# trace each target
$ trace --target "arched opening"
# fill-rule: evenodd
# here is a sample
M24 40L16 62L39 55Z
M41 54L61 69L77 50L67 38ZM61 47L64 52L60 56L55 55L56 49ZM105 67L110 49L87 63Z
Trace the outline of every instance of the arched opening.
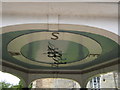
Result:
M80 87L79 83L75 81L70 79L60 78L45 78L41 79L38 79L33 81L30 85L32 84L32 88L80 88Z
M114 72L111 72L100 74L91 78L88 82L87 84L87 88L118 88L118 73L116 71L112 71Z
M18 77L14 75L9 73L3 72L0 71L0 88L23 88L23 81Z

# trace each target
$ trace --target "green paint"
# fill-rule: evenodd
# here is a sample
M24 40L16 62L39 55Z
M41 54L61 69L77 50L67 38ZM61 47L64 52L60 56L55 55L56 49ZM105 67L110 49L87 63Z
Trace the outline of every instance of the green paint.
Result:
M60 68L58 69L70 70L68 69L72 70L76 69L75 70L79 69L78 70L86 68L100 63L105 63L103 62L109 61L118 57L120 57L120 52L119 48L120 50L120 45L117 44L117 43L110 39L106 37L99 35L91 33L76 31L65 31L61 30L58 32L64 32L78 34L86 36L95 40L101 45L102 49L103 50L101 55L95 60L88 63L85 63L85 64L72 67ZM25 31L20 31L5 33L2 35L2 57L0 58L4 58L2 59L16 64L22 65L21 66L33 69L57 69L55 68L47 67L39 66L28 64L25 63L17 60L11 56L10 55L7 50L7 46L9 43L9 42L18 37L26 34L37 32L44 32L42 31L49 32L46 30L23 30ZM73 51L75 49L76 53L80 52L79 53L81 52L77 51L77 48L78 48L82 47L76 44L70 43L69 49L66 50L67 54L68 52L72 52L70 53L71 57L71 60L68 60L69 62L73 60L74 62L73 58L77 57L78 58L80 57L73 52L70 51ZM83 49L84 55L83 57L85 57L85 56L87 52L86 50L84 51ZM74 48L74 44L75 46L76 48ZM81 53L80 55L82 55Z
M61 60L64 62L70 63L72 62L79 61L83 59L87 56L89 52L87 48L82 45L79 44L71 41L58 40L52 41L54 40L43 40L39 41L36 41L28 44L22 47L21 52L24 56L31 60L36 61L43 63L46 63L46 61L43 62L39 61L43 55L44 56L46 57L42 59L46 59L47 55L48 54L44 54L42 53L47 53L48 42L52 43L55 47L56 48L58 48L61 52L62 50L62 56L63 54L62 58L67 60Z

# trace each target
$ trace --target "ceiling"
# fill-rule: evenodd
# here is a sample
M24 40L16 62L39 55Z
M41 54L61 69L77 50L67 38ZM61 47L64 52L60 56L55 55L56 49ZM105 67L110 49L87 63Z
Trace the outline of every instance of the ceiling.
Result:
M117 3L104 3L106 2L98 3L99 2L90 3L84 2L86 3L74 2L3 2L2 4L2 8L3 12L2 10L3 16L5 13L5 15L9 14L10 16L10 14L15 15L23 15L21 14L28 15L35 15L33 16L45 15L49 14L65 16L65 15L70 16L87 16L104 17L117 17L118 13L118 7ZM112 13L111 11L112 9Z
M101 28L112 32L118 34L118 3L110 3L100 2L102 3L95 2L91 3L85 2L84 3L78 2L3 2L2 5L2 24L0 24L0 27L4 27L5 26L21 24L36 23L45 23L52 24L50 23L59 24L69 24L80 25L84 25ZM54 26L53 27L54 29Z
M119 53L118 47L119 49L120 45L118 44L114 41L109 38L106 37L98 34L85 32L84 31L66 30L50 31L46 29L31 29L29 30L18 30L5 33L2 34L2 46L3 46L2 50L3 54L2 58L7 62L12 63L17 65L28 69L39 70L81 70L85 69L98 65L112 61L118 59L116 58L119 58L118 52ZM58 63L59 61L59 64L55 64L56 63ZM56 65L57 65L59 66L57 67ZM60 57L58 56L61 55Z
M2 2L119 2L119 0L5 0Z
M85 70L94 67L95 70L97 66L101 65L103 68L103 64L108 66L114 64L114 62L116 63L119 58L118 54L120 50L118 50L120 46L118 40L119 36L109 31L98 28L85 26L83 25L66 25L58 24L60 25L54 24L47 24L43 25L36 22L37 23L31 24L29 24L14 25L3 27L2 38L2 53L3 65L5 65L9 67L23 69L29 71L29 70L33 71L56 70L70 70L68 71L77 70ZM108 3L102 2L100 3L96 2L92 3L64 2L48 2L44 3L44 2L3 2L2 5L2 9L3 17L7 15L10 19L6 18L7 20L5 23L9 22L12 23L13 19L18 19L18 23L19 22L23 20L19 20L25 16L35 16L36 19L40 20L42 20L37 18L46 15L59 15L68 17L69 16L77 17L78 16L86 17L90 18L89 16L95 17L99 18L98 22L105 17L115 20L118 16L118 7L117 3ZM31 18L25 18L28 20L34 20ZM47 30L50 29L56 29L57 27L57 30ZM111 28L113 26L107 25ZM91 24L91 22L94 18L90 21ZM106 20L104 23L101 24L105 24ZM88 19L86 19L87 21L88 23ZM4 17L3 20L5 20ZM112 0L110 1L113 2ZM114 28L113 31L115 30ZM16 20L15 23L16 24Z

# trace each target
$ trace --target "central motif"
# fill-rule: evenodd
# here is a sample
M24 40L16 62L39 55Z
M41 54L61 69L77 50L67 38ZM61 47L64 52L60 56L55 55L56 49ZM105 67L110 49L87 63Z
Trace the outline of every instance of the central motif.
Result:
M62 62L62 60L66 60L66 58L63 59L62 54L63 54L62 51L57 48L52 44L49 42L48 43L48 53L47 51L48 57L49 57L53 59L55 61L54 64L66 64L66 62Z
M66 62L62 62L63 58L62 57L62 51L57 48L52 44L49 42L48 43L48 54L47 52L48 56L48 57L52 58L54 60L54 64L58 64L56 65L61 64L66 64ZM56 32L53 32L52 35L54 37L50 39L55 40L56 40L60 37L56 36L60 33ZM64 58L64 60L65 60L65 59Z
M22 55L30 60L35 61L41 63L52 64L57 63L61 64L65 64L66 61L67 64L66 65L73 62L79 61L85 58L89 53L88 49L82 45L74 42L62 40L42 40L38 41L35 41L27 44L22 47L21 50Z

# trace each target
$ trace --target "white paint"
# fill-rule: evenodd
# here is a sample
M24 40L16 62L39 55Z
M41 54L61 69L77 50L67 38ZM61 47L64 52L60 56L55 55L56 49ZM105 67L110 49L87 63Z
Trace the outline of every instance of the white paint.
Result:
M89 17L75 16L77 17L71 16L60 16L60 19L59 24L72 24L77 25L75 24L80 25L84 25L100 28L105 29L109 31L114 32L116 34L118 34L118 24L117 20L118 22L117 18L104 18L100 17L102 18L98 17ZM17 16L19 17L12 15L14 16L9 15L11 16L4 16L3 18L3 22L1 26L0 24L1 28L2 26L15 25L20 24L35 23L48 23L47 21L47 17L43 15L44 16L38 16L40 17L36 16ZM55 23L58 24L58 22ZM50 29L52 28L51 26Z
M2 0L2 2L119 2L119 0Z
M59 17L59 24L64 24L85 25L99 28L104 29L105 29L112 32L116 34L118 34L118 4L116 3L74 3L39 3L26 3L22 2L24 3L3 3L3 21L1 26L0 24L0 27L4 27L4 26L20 24L37 23L46 23L48 24L53 23L58 24L58 19L57 15L61 15ZM49 21L47 15L49 15L50 16ZM50 28L54 29L52 25ZM55 29L57 28L56 26Z

